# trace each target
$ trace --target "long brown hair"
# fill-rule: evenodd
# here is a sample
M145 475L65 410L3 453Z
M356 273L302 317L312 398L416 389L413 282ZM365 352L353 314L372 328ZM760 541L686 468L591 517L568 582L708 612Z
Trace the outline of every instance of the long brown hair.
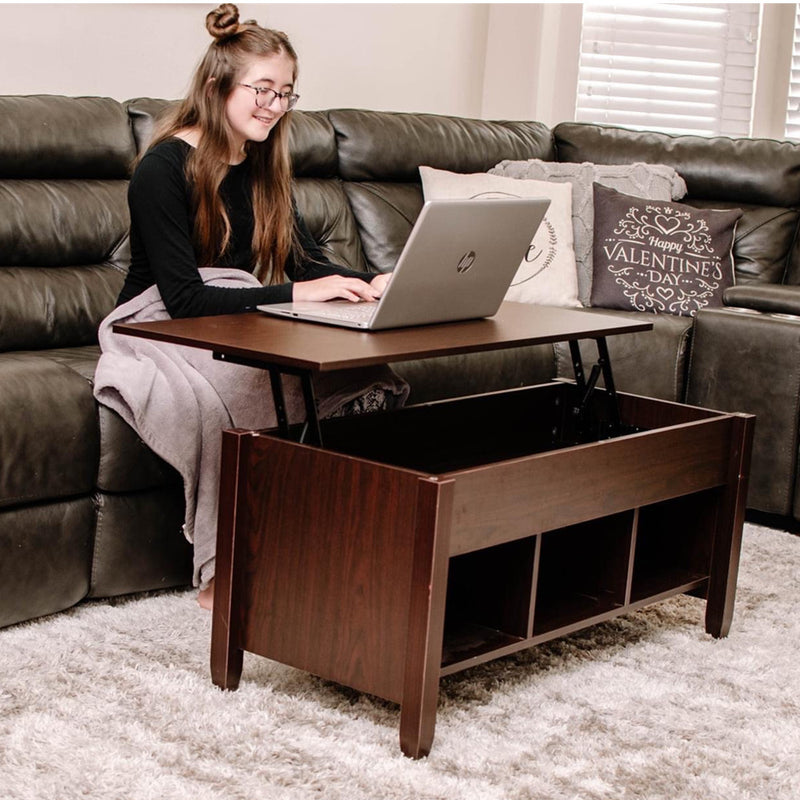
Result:
M195 215L194 239L203 265L211 265L224 253L230 242L231 230L230 221L219 193L219 188L229 169L232 135L225 112L227 99L236 87L237 79L251 58L284 54L294 62L293 81L297 79L297 56L285 33L261 27L253 20L238 24L239 12L235 5L226 2L206 16L206 27L215 40L209 47L195 72L187 97L160 122L150 146L169 138L185 128L198 128L201 134L198 146L192 150L187 161L187 178L191 183ZM299 247L294 221L291 187L291 167L288 143L291 114L285 112L264 142L246 142L245 149L252 176L252 199L254 216L253 251L257 276L262 282L279 283L286 281L285 265L291 249Z

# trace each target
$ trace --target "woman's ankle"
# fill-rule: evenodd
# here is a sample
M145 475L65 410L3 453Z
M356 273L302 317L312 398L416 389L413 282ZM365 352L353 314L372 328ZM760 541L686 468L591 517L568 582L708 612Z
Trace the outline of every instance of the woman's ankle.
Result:
M205 589L200 590L197 597L197 601L201 608L208 610L213 610L214 590L214 581L213 578Z

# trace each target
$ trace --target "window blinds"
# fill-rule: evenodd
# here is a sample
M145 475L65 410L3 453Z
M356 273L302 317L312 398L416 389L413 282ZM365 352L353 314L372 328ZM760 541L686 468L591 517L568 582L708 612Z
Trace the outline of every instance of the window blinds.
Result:
M795 18L791 70L785 130L785 137L795 139L800 139L800 7L797 7Z
M631 5L586 3L584 7L576 114L576 120L661 130L672 133L743 136L750 134L759 22L759 3L723 4L659 3Z

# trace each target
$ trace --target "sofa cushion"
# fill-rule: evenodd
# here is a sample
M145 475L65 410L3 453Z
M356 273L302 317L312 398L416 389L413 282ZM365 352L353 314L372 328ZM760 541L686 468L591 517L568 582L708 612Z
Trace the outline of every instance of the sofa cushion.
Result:
M607 341L616 388L621 391L672 401L683 401L688 368L689 348L694 318L669 315L657 315L647 312L617 311L602 309L584 309L581 313L601 314L629 319L636 315L653 324L653 330L608 337ZM569 346L565 343L559 343L555 345L557 361L557 372L560 377L575 378ZM589 366L597 361L598 355L595 343L589 339L579 343L587 376Z
M151 450L128 424L114 411L99 404L98 410L100 437L100 455L97 476L97 486L101 491L114 492L131 492L167 486L182 487L182 480L179 473Z
M133 492L168 486L182 487L182 481L178 472L150 450L127 423L115 412L104 406L97 405L100 443L99 462L97 466L96 485L101 491L116 492ZM48 359L72 370L83 378L92 387L100 349L97 345L49 350L45 355Z
M394 268L424 202L420 183L356 182L345 182L344 187L358 227L359 236L370 271L387 272Z
M297 206L314 239L320 246L324 254L335 263L357 270L366 271L366 263L358 233L358 227L351 207L341 181L337 179L297 178L294 183L293 192Z
M122 284L128 261L128 213L126 197L127 180L135 149L124 107L118 102L105 98L32 97L0 97L0 350L35 349L95 343L98 323L111 309Z
M736 229L733 252L736 283L780 283L786 280L796 284L787 275L795 240L800 214L799 210L770 206L762 206L703 200L688 200L687 204L699 208L741 208L743 213Z
M86 596L89 588L91 557L95 523L95 508L91 495L51 502L38 503L17 508L3 509L0 527L0 585L2 589L2 601L0 605L0 628L22 621L69 608Z
M87 344L96 341L96 330L100 321L112 308L122 284L129 259L128 238L129 221L125 180L6 180L0 179L0 349L30 349Z
M570 183L572 187L572 221L574 237L574 245L580 300L585 305L589 305L592 279L592 264L594 216L593 184L596 183L641 197L662 200L679 200L686 194L686 185L673 168L663 165L638 163L627 165L618 164L568 163L542 161L541 159L531 159L523 162L505 160L492 169L490 173L520 179L533 179Z
M674 135L649 131L636 131L618 127L577 123L560 123L553 130L559 161L581 162L588 161L606 164L657 163L672 166L687 183L687 197L726 200L730 202L789 207L800 204L800 144L775 140L751 138L706 137L694 135Z
M310 177L327 178L337 175L338 163L335 134L326 112L292 111L290 131L290 151L292 158L293 169L295 177ZM137 152L141 153L146 149L150 141L159 116L168 108L176 102L152 98L135 98L125 102L124 106L130 118Z
M96 409L90 384L80 375L68 367L49 358L46 351L33 354L21 353L0 353L0 507L91 493L94 487L100 446L96 418Z
M555 361L552 345L547 344L485 352L471 353L395 363L392 368L412 385L409 403L416 404L516 388L548 382L555 376Z
M683 204L637 198L595 183L594 190L595 219L592 300L593 306L694 316L701 307L722 307L722 294L734 281L732 254L734 231L742 213L740 209L719 210L699 209Z
M148 146L152 136L157 118L171 105L177 102L154 98L135 98L125 102L124 107L129 118L137 155L141 154Z
M100 493L97 498L97 523L92 561L90 597L106 597L133 592L191 585L192 580L192 547L182 532L184 520L184 498L182 488L178 486L121 494Z
M353 181L381 181L414 182L418 180L417 167L424 164L456 172L484 172L502 159L554 158L550 128L538 122L494 122L436 115L347 110L335 110L328 113L336 133L339 153L339 174L343 179Z
M293 111L290 130L290 152L295 177L333 178L338 174L338 156L335 132L326 112Z
M0 179L68 179L97 180L120 179L128 176L135 149L126 112L122 104L108 98L37 95L0 97Z
M128 235L127 181L63 180L52 181L14 180L0 180L0 257L4 266L66 266L104 263L118 248Z
M35 268L0 267L0 351L86 345L97 342L97 328L101 320L113 307L124 280L124 273L107 264L81 267Z
M773 514L798 516L797 468L798 452L798 416L800 412L800 320L794 317L727 309L713 309L700 312L696 317L687 400L690 404L727 411L756 414L747 504L749 508Z
M505 297L505 300L568 307L579 307L578 290L572 227L572 192L570 184L559 184L533 180L517 180L487 173L472 173L462 174L420 166L420 170L425 200L449 198L466 199L478 197L545 197L551 201L543 221L536 232Z

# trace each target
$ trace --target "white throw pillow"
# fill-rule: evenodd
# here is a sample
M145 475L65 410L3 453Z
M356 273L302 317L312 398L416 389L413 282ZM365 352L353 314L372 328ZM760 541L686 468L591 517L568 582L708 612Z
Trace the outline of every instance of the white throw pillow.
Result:
M532 241L532 247L520 266L505 297L506 300L564 307L580 307L571 217L572 191L570 184L549 183L545 181L524 181L481 173L463 174L421 166L419 170L425 199L470 199L478 197L544 197L552 201L544 219Z
M591 163L555 162L532 159L525 161L503 161L490 170L489 174L528 181L532 179L568 183L572 186L572 210L575 254L579 287L579 297L582 303L588 306L592 288L594 212L593 199L593 183L597 183L624 193L647 199L664 201L679 200L686 194L687 188L684 181L673 168L666 165L638 163L627 165L604 165Z

